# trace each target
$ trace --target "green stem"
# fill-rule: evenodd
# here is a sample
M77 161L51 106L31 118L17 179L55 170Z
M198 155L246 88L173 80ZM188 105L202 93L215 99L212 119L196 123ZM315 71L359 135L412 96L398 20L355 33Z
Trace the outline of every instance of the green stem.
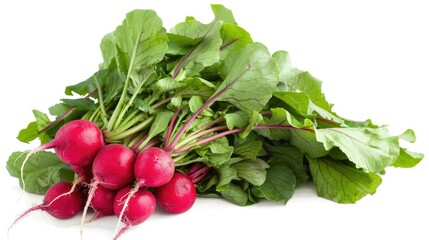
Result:
M105 109L103 95L102 88L100 84L99 80L95 75L94 77L95 83L98 90L98 98L100 107L102 114L105 117L102 119L107 119L108 117L108 115ZM108 122L104 123L107 124L107 123Z
M222 137L225 136L241 132L245 130L245 128L236 128L238 129L234 129L222 132L193 143L176 150L172 149L173 153L174 153L178 154L186 151L195 146L202 145ZM289 129L306 131L314 133L314 129L302 128L296 128L292 126L276 125L259 125L252 128L255 129Z
M146 115L143 113L134 117L134 116L125 122L123 123L126 123L120 126L114 130L113 129L112 133L116 133L123 132L129 129L137 123L141 121L145 118Z
M188 137L188 138L180 142L176 145L175 149L179 149L184 146L193 141L210 133L212 133L221 130L226 130L227 128L227 126L220 126L212 128L211 128L207 130L203 131Z
M144 121L133 127L123 132L116 133L116 132L112 134L107 133L106 136L107 140L110 141L117 141L127 137L142 130L146 128L151 124L155 117L155 116L152 115Z
M122 104L123 106L126 97L130 81L131 75L134 69L134 65L135 57L137 54L137 47L134 47L133 51L128 70L123 89L121 96L117 105L107 125L107 131L110 132L114 126L118 119L118 117L122 109ZM140 32L138 36L136 39L135 46L139 46L138 45L141 36Z

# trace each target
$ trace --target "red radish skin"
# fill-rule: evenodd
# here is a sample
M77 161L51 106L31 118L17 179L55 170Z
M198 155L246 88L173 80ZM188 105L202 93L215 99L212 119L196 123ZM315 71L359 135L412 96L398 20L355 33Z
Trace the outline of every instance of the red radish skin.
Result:
M52 216L59 219L66 219L71 218L75 216L81 212L83 205L84 201L82 192L76 190L71 193L58 198L58 197L65 193L69 192L72 187L72 183L68 182L60 182L51 186L46 193L42 204L33 207L29 209L19 216L12 224L9 229L17 223L18 221L31 212L38 210L46 211L48 213Z
M119 144L110 144L102 148L96 156L93 163L92 167L92 171L94 176L94 181L98 183L105 188L113 190L118 190L130 184L135 180L133 170L135 162L135 156L134 152L127 147L123 145Z
M124 202L132 188L126 187L119 191L116 195L114 201L114 211L119 220L126 224L118 233L119 221L115 231L115 235L114 240L118 239L129 227L139 224L143 222L152 215L156 207L156 202L155 198L152 193L145 189L140 189L130 198L128 202Z
M91 200L91 205L93 209L94 209L96 213L95 214L91 219L90 221L93 221L99 218L99 217L113 215L115 214L114 211L113 205L115 196L117 192L112 190L107 189L101 186L98 186L94 193L94 195L92 199Z
M160 187L155 190L155 197L158 203L168 212L176 214L183 213L189 210L193 205L196 199L196 190L193 181L186 175L180 172L176 172L170 181L166 184Z
M86 166L91 165L97 153L104 145L103 134L96 124L87 120L74 120L65 124L59 128L53 140L34 149L29 152L23 162L21 169L21 179L23 183L23 190L25 190L24 171L24 166L31 155L37 152L47 149L54 149L57 155L63 162L73 166Z
M172 177L174 173L175 169L174 161L169 153L162 149L157 147L151 147L144 150L137 155L136 161L134 167L134 174L137 180L138 185L148 187L158 187L163 185L167 183Z
M118 144L109 144L100 149L94 160L92 167L92 172L94 176L92 182L91 182L87 200L84 208L81 220L81 237L83 233L83 224L84 224L87 211L93 198L98 186L115 191L119 190L128 185L132 184L135 178L134 177L133 171L135 160L135 156L134 152L124 145Z

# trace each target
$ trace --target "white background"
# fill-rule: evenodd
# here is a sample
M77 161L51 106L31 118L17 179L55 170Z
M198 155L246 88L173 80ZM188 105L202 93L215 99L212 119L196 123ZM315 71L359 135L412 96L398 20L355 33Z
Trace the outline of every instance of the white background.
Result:
M233 10L237 22L251 33L254 40L264 43L272 51L283 49L289 51L294 66L307 70L323 81L323 89L329 102L335 103L334 110L342 116L357 120L373 119L374 123L390 125L392 134L398 134L410 127L417 132L417 143L405 145L414 151L428 153L429 133L427 129L429 64L429 8L424 1L276 1L268 0L258 1L232 0L219 2ZM0 6L0 107L1 134L0 161L1 206L0 213L1 239L6 239L6 229L17 215L33 204L42 202L42 197L22 193L15 178L10 178L4 167L11 151L29 149L36 146L21 144L16 139L18 131L33 120L31 109L45 110L63 97L64 87L85 79L95 72L101 60L99 45L101 38L120 24L126 13L136 8L155 9L168 30L189 14L206 23L213 19L209 3L216 2L199 0L191 1L39 1L1 1ZM339 204L317 197L314 188L310 185L299 188L287 205L265 202L249 207L239 207L222 200L198 198L193 208L185 214L172 216L158 211L144 223L129 230L121 239L221 239L253 239L268 237L299 239L429 239L428 159L424 160L414 169L389 169L375 195L366 197L355 204ZM79 239L79 217L66 221L58 221L44 213L36 212L24 219L9 233L9 239ZM85 226L84 239L111 239L116 219L110 216Z

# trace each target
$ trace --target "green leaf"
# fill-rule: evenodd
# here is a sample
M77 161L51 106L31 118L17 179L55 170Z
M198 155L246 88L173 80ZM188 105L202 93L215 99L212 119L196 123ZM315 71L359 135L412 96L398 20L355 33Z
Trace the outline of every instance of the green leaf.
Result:
M292 130L290 131L291 135L290 140L291 145L297 148L307 155L311 157L316 158L325 156L329 154L329 152L322 143L317 140L315 134L311 132L307 131L299 130Z
M118 26L114 33L119 50L123 53L125 64L129 72L138 71L141 67L151 65L157 63L162 60L168 48L168 40L166 32L162 25L162 21L153 10L135 10L128 13L125 20L123 21L122 25Z
M17 137L18 140L25 143L28 143L35 139L39 136L38 127L38 125L36 121L32 121L34 122L30 122L27 127L21 130L20 131Z
M263 143L260 141L249 137L244 139L243 140L243 141L238 144L237 143L234 147L234 154L244 159L247 159L256 160L257 157L262 148Z
M407 129L405 132L398 136L400 139L413 143L416 141L416 137L414 131L411 129Z
M302 71L292 67L291 61L288 52L281 50L276 52L275 52L272 57L277 64L279 69L279 82L277 86L276 87L276 92L284 92L295 91L298 89L291 89L291 86L289 85L289 81L298 77L302 72Z
M76 99L61 99L62 102L69 106L75 106L80 109L83 110L87 111L92 110L96 110L97 108L97 107L94 102L90 99L84 98L78 98Z
M33 111L32 111L36 119L36 120L38 127L38 131L42 130L45 126L51 123L48 116L44 113L34 109Z
M227 200L231 202L240 206L246 206L248 201L248 195L241 187L231 183L232 184L227 185L227 187L221 192L221 196Z
M128 88L128 92L132 95L135 94L139 94L143 92L145 86L150 85L150 83L157 81L156 74L153 68L151 67L143 67L137 72L133 72L132 75L130 84ZM154 88L160 88L159 86L155 86Z
M265 182L260 186L256 188L266 199L276 201L282 201L287 202L293 195L296 184L296 180L295 176L293 172L288 165L283 161L268 161L269 167L267 170Z
M304 92L280 92L282 93L276 92L278 93L274 93L274 96L283 101L299 115L303 117L310 118L315 118L316 114L322 118L333 122L339 125L343 126L344 120L338 117L333 113L329 110L327 110L313 103L309 96Z
M216 191L220 192L226 189L233 179L234 180L238 179L238 177L236 169L226 165L221 165L220 167L216 169L218 174L219 179L217 184L216 187Z
M289 57L287 53L283 52L279 52L273 56L276 60L279 65L280 69L282 69L280 76L280 83L282 83L284 87L282 92L302 92L306 94L313 104L328 112L332 114L333 112L331 111L332 105L328 103L322 91L321 86L322 82L316 78L312 76L309 72L304 71L304 72L299 71L291 67Z
M170 121L170 120L174 114L173 112L167 111L164 111L156 113L156 116L152 124L147 137L145 141L146 143L150 141L149 140L166 130Z
M60 161L54 153L41 151L30 156L24 168L24 179L26 188L25 190L31 193L44 194L50 186L60 181L73 181L74 175L73 170L65 168L67 165ZM23 162L26 156L26 152L15 152L10 155L6 165L6 168L11 176L18 178L20 182L20 186L22 186L21 177L21 172L20 170Z
M403 148L400 148L400 153L398 157L393 164L394 167L407 168L411 168L415 166L423 159L424 155L425 154L413 152L407 150Z
M356 168L362 168L368 172L381 172L388 166L392 165L400 153L398 137L388 137L387 127L383 127L378 129L370 128L333 128L315 129L317 141L322 142L326 150L328 150L335 146L339 147L348 157L350 161L356 164Z
M261 123L263 119L262 115L258 112L256 111L252 111L250 116L248 125L246 126L244 131L240 132L239 135L241 138L245 138L250 134L253 129Z
M100 69L107 69L112 61L113 60L114 60L117 54L117 50L116 39L114 33L112 32L113 33L106 34L102 39L100 45L101 52L104 60L102 64L100 64Z
M53 116L57 116L57 117L62 115L68 111L73 107L71 106L63 103L59 103L54 105L49 108L49 113Z
M271 114L268 122L267 120L266 123L268 125L289 125L296 128L312 128L313 124L312 120L308 118L304 118L300 116L292 114L290 112L283 108L271 108Z
M170 33L187 37L188 38L195 39L199 38L200 39L205 35L210 27L209 26L198 21L193 18L188 17L185 21L177 24L174 28L170 29Z
M165 78L163 78L156 81L156 83L152 85L152 89L154 93L154 94L158 95L177 89L184 87L186 85L182 82L180 82L176 81L169 77Z
M68 86L66 87L65 92L66 95L73 95L73 92L77 93L77 94L82 96L86 95L96 89L96 86L93 79L93 76L91 76L91 77L77 84Z
M289 167L293 172L296 178L296 186L300 185L304 183L309 179L307 166L304 162L304 153L298 149L294 147L281 145L277 146L273 146L266 144L265 146L267 151L271 157L272 160L281 162L289 166Z
M229 113L225 114L224 119L225 117L226 124L229 130L236 128L243 128L247 126L249 121L249 115L241 111L236 111L238 112Z
M238 52L248 44L254 43L250 35L247 31L240 27L234 24L228 23L223 23L221 28L220 33L222 40L222 45L220 48L221 52L220 59L223 60L227 58L230 54L234 54Z
M219 53L222 40L220 36L221 21L215 21L207 25L202 26L198 25L198 29L195 30L193 26L187 26L186 30L186 34L190 34L188 33L195 31L198 33L196 35L192 34L193 35L187 37L202 37L185 56L181 58L174 69L173 75L174 79L183 68L188 76L194 76L201 72L205 67L213 65L219 61ZM188 32L188 27L194 29ZM185 22L186 25L188 22Z
M265 46L259 43L252 43L254 44L249 44L238 53L236 54L231 54L223 63L220 70L224 80L218 88L216 93L220 94L216 100L219 101L226 101L233 104L234 106L243 111L249 113L253 111L259 111L265 106L272 95L274 89L278 81L276 65L274 61L271 61L271 56Z
M202 39L200 38L193 38L177 34L169 33L168 34L167 33L169 40L168 45L168 50L166 54L173 55L186 55L193 47L195 45Z
M221 166L221 165L229 160L232 154L233 150L233 148L229 148L231 149L227 152L221 153L209 153L205 156L207 156L207 160L205 161L206 165L210 166L211 167L216 167L214 168Z
M377 188L381 183L381 177L375 173L367 173L360 169L356 169L355 167L347 165L342 161L333 160L327 157L323 158L317 159L308 158L310 165L310 170L319 196L341 203L353 203L368 194L374 194Z
M230 166L233 167L237 172L238 176L246 180L250 183L255 186L259 186L263 184L265 182L266 178L266 170L269 166L266 162L260 159L256 159L252 160L248 159L250 160L244 160L239 162L232 165Z
M232 12L228 9L223 6L224 5L218 4L211 4L211 8L215 16L215 20L219 20L225 23L237 24L235 20Z
M153 114L155 110L155 109L144 100L140 98L136 98L134 101L134 105L140 110L146 113Z

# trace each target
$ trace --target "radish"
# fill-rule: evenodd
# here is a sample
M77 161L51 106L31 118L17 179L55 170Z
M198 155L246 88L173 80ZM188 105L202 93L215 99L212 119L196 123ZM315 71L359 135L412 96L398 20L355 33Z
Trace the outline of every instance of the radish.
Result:
M156 206L156 202L155 198L152 193L145 189L140 189L130 198L128 198L132 188L126 187L119 191L116 195L114 201L114 211L117 217L118 216L120 220L126 224L119 232L115 235L114 240L119 238L129 227L139 224L143 222L152 215L154 211ZM128 202L124 202L125 198L127 198Z
M103 187L102 186L98 186L95 191L94 194L93 198L91 200L91 205L93 209L94 209L96 213L95 214L91 219L90 221L93 221L103 216L114 215L114 210L113 205L115 196L117 192Z
M110 144L103 147L96 156L93 163L92 167L92 171L94 176L93 180L93 184L95 183L99 184L105 188L112 190L118 190L132 183L134 179L133 169L135 161L135 156L134 152L127 147L123 145L119 144Z
M46 211L48 213L52 216L59 219L66 219L71 218L78 214L82 209L84 201L82 192L76 190L71 193L72 194L62 195L67 192L72 188L72 184L69 182L60 182L51 186L46 193L42 204L33 207L27 210L16 219L9 228L9 229L25 216L31 212L38 210Z
M118 144L109 144L101 148L94 160L92 167L93 177L85 206L83 212L81 223L81 235L83 231L83 225L87 211L97 189L98 185L104 188L115 191L121 189L134 181L134 176L133 169L135 160L135 156L134 152L124 145Z
M21 167L21 177L23 188L25 191L24 170L24 166L31 155L42 150L53 148L58 157L64 162L72 166L88 166L92 163L97 153L104 145L103 134L96 124L87 120L74 120L65 124L59 128L53 140L30 151L25 158Z
M160 187L155 190L155 197L159 204L167 211L171 213L177 214L185 212L190 209L193 205L196 199L196 190L194 184L190 178L186 175L180 172L176 172L168 183Z
M154 187L158 187L163 185L167 183L172 177L175 169L174 162L170 154L160 148L156 147L151 147L144 150L138 154L134 167L134 174L136 177L138 186Z

